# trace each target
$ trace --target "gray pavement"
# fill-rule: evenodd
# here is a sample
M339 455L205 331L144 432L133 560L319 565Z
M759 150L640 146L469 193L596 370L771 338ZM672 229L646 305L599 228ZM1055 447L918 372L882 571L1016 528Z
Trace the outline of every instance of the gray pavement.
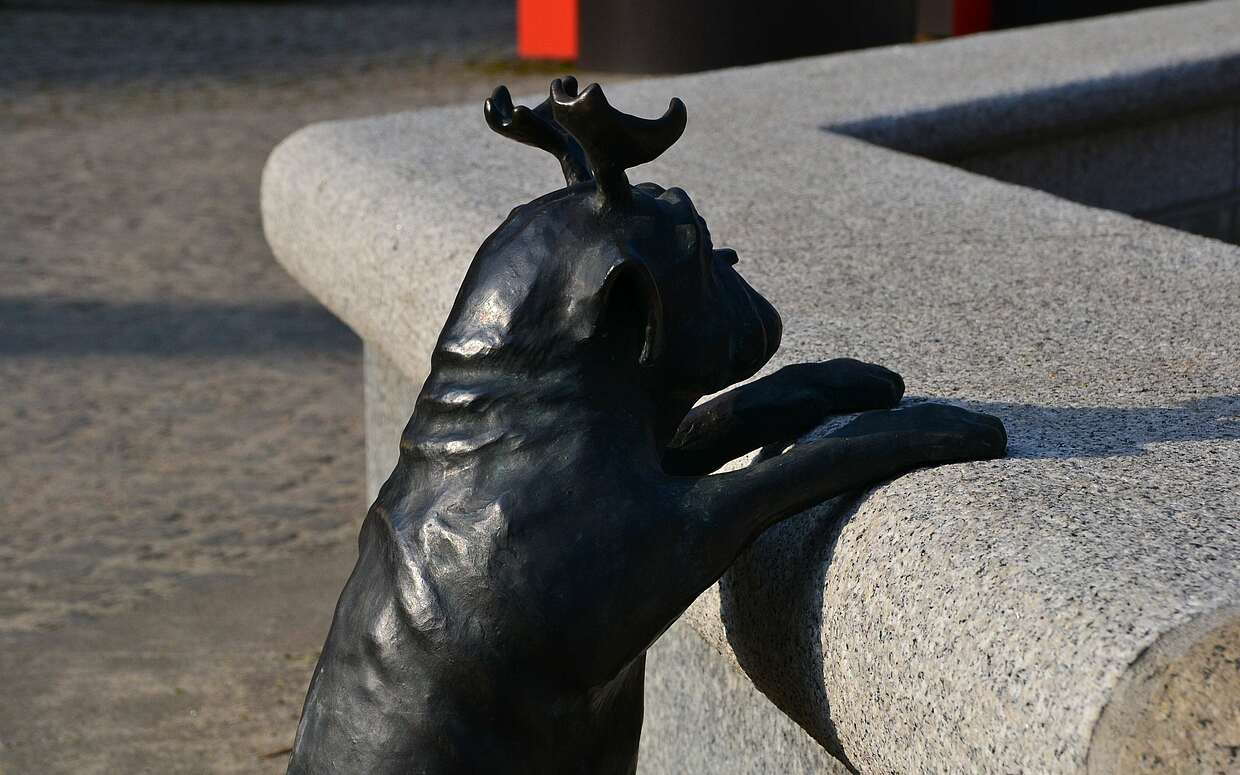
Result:
M546 71L513 66L511 2L157 4L0 1L0 535L0 773L280 771L280 749L291 741L296 712L332 603L346 572L364 504L360 342L306 294L272 261L258 222L258 181L263 162L276 141L310 121L480 99L501 79L521 89L544 88Z

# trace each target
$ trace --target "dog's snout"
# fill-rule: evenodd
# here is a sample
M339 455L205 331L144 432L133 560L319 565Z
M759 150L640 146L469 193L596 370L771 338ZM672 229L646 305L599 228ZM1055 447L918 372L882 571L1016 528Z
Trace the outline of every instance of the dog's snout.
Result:
M745 302L750 316L743 327L746 334L734 341L733 362L737 372L732 375L734 379L743 379L751 376L764 366L776 352L780 344L782 336L782 322L775 308L761 295L742 281L742 287L746 297Z
M772 304L763 297L755 292L755 304L765 333L766 343L766 359L769 360L776 352L781 344L782 336L782 319Z

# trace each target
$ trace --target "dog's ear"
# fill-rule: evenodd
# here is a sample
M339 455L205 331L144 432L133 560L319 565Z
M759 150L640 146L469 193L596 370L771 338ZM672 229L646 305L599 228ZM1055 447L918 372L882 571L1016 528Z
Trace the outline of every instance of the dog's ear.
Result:
M638 358L639 366L652 366L662 352L663 336L663 309L661 297L654 277L644 262L633 258L627 258L611 266L604 280L601 293L601 320L610 336L623 337L626 331L635 334L640 331L642 344Z

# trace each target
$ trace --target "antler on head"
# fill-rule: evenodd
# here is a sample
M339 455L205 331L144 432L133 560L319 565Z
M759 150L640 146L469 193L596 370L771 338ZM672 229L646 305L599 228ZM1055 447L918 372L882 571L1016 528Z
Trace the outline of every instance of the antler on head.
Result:
M583 149L595 181L602 204L617 205L627 201L631 195L625 169L652 161L669 148L683 133L687 118L686 105L678 98L672 98L665 114L657 119L643 119L618 111L609 104L598 84L592 84L582 93L576 94L576 83L558 79L551 83L551 100L556 121L576 139Z
M609 104L598 84L592 84L579 94L575 77L566 77L552 81L550 97L533 110L523 106L513 107L508 90L500 85L483 107L486 120L493 130L507 137L548 151L560 159L568 185L594 179L600 208L621 206L629 201L632 192L624 170L654 160L678 140L686 126L687 114L684 102L673 97L665 114L657 119L644 119L618 111Z
M492 96L484 102L484 116L489 126L496 132L513 140L545 150L559 159L566 182L569 186L592 179L591 173L581 146L556 123L550 97L532 110L525 106L514 107L508 89L501 85L494 90ZM576 80L570 76L566 80L571 82L571 91L576 92Z

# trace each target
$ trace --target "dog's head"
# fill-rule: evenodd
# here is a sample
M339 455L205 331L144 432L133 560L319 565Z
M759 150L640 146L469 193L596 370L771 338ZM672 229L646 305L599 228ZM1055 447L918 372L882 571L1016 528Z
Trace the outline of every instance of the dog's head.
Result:
M478 252L440 342L439 351L459 357L502 359L534 370L552 365L557 358L605 355L648 371L663 388L681 395L704 395L751 376L773 355L780 341L781 323L775 309L738 274L735 251L715 248L705 223L684 191L646 183L631 187L624 169L652 160L677 141L687 121L684 104L675 98L663 118L648 120L626 115L609 105L597 83L578 93L574 78L553 81L549 98L536 108L514 107L506 88L498 87L484 107L488 125L502 135L549 151L560 160L568 186L515 209Z

